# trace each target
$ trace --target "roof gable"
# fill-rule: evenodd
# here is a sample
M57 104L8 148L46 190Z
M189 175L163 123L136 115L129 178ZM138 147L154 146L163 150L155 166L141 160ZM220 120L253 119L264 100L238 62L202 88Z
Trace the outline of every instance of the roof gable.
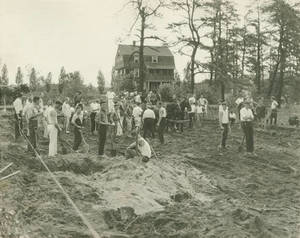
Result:
M166 46L144 46L144 56L166 56L173 57L173 55L169 48ZM120 44L118 48L118 54L121 55L131 55L135 52L138 52L139 50L139 46L127 45L122 45Z

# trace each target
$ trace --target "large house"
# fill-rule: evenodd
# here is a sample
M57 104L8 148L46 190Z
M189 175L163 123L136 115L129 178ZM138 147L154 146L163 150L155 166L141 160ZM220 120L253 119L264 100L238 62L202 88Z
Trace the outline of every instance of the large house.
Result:
M174 74L175 66L174 57L170 50L167 46L144 46L144 63L145 67L144 80L144 89L149 90L156 90L160 84L168 83L172 83L174 80ZM117 53L115 59L114 74L119 78L131 77L138 81L139 77L139 46L134 45L119 45Z

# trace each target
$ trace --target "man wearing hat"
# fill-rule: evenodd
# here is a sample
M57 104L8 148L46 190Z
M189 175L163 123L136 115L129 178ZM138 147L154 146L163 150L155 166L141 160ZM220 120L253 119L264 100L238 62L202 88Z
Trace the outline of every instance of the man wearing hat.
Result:
M153 105L147 104L147 109L144 111L143 116L143 130L144 132L143 137L146 138L146 135L147 137L149 133L152 137L153 139L155 136L154 137L155 117L156 119L154 111L151 109Z
M277 109L279 105L277 101L276 101L274 96L272 96L271 99L272 103L271 101L271 111L270 120L270 124L271 126L274 122L275 127L277 123Z
M241 123L243 131L245 135L246 143L247 154L256 156L254 153L254 136L253 123L254 117L253 112L251 108L251 103L249 100L245 100L244 103L245 107L243 107L240 111Z
M224 149L226 148L226 142L228 135L229 129L230 131L229 118L229 110L226 101L222 101L221 106L219 109L219 122L221 130L223 130L221 144L221 148Z
M104 154L104 149L106 140L107 132L107 126L111 124L108 123L108 119L106 110L107 105L105 100L101 100L100 105L100 112L97 113L96 117L96 121L98 125L98 137L99 135L98 144L98 155L103 156Z

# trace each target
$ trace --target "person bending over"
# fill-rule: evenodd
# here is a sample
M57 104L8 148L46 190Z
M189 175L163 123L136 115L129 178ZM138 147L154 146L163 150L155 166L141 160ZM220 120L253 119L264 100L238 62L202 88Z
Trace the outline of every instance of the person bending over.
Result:
M151 157L151 148L149 144L145 139L135 132L132 135L136 137L136 141L127 147L125 155L127 159L133 158L136 156L141 155L142 157L142 161L144 162L148 162Z

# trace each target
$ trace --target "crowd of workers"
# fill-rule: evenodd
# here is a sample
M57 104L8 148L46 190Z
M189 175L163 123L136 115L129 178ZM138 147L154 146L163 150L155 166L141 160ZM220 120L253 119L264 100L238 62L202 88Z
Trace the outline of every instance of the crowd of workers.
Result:
M16 126L15 127L15 136L17 140L23 134L28 141L28 151L32 152L37 149L38 131L42 128L42 136L49 141L49 157L56 156L59 139L62 133L69 134L71 126L73 128L74 138L72 150L77 153L84 139L83 132L83 128L89 125L91 136L98 135L98 156L104 156L104 151L108 130L110 134L112 142L117 137L123 136L136 138L135 142L129 146L126 151L126 156L130 158L138 153L142 155L146 162L151 156L151 147L148 140L152 140L158 135L159 142L165 145L164 130L182 131L186 122L191 129L196 125L201 126L202 120L208 114L208 100L202 95L197 99L195 94L188 97L178 98L174 96L173 100L167 104L162 102L159 94L155 94L151 92L146 95L141 95L137 93L123 93L117 96L112 92L108 91L105 98L92 100L87 104L83 103L81 92L77 92L73 100L67 98L62 102L58 100L49 100L44 105L43 98L44 95L25 98L21 95L18 95L13 104L15 111ZM223 131L220 146L221 149L226 149L226 141L232 126L239 119L246 143L247 153L254 156L254 143L253 122L255 119L260 122L266 119L272 124L277 124L277 115L278 103L272 96L272 100L269 115L261 97L256 104L251 98L240 94L235 101L235 106L229 107L226 101L219 102L219 121L220 127ZM23 128L23 122L27 124Z

